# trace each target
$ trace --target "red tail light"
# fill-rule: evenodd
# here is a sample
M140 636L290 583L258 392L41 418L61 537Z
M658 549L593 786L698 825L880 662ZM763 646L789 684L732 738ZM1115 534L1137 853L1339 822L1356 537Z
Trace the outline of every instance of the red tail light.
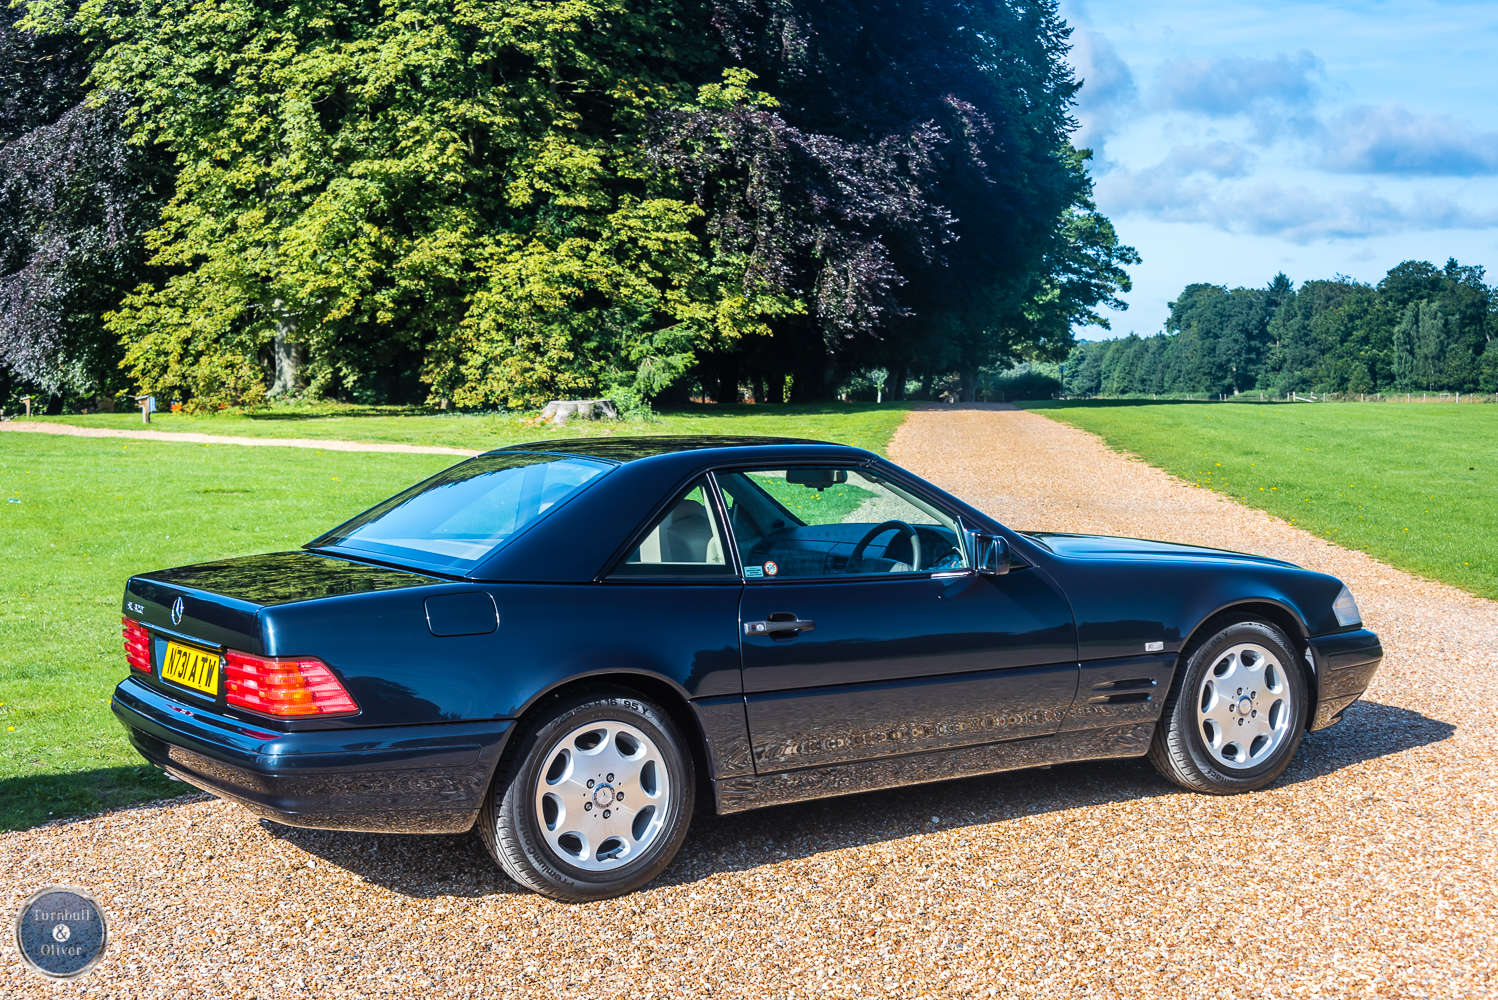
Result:
M127 617L122 617L122 632L127 662L131 668L150 674L152 670L150 637L148 631L138 622Z
M226 698L229 705L276 717L312 716L353 713L359 708L326 664L315 658L262 657L230 650L225 653Z

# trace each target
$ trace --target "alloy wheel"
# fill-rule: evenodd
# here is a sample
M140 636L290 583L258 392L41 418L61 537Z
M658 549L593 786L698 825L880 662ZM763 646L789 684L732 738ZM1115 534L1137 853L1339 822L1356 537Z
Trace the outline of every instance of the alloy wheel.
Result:
M1198 692L1197 709L1198 728L1207 750L1218 765L1231 771L1252 768L1270 758L1291 734L1291 724L1294 717L1291 686L1287 683L1284 666L1270 649L1256 643L1243 643L1227 648L1205 673Z
M576 868L601 872L619 868L639 858L661 833L674 793L660 748L639 729L626 723L608 720L582 725L557 741L545 756L535 786L535 811L543 839L558 859Z

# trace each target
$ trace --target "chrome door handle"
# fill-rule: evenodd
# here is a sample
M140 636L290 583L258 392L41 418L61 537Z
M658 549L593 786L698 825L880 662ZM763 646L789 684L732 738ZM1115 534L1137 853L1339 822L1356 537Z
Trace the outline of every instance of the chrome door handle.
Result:
M783 632L797 632L815 630L815 621L796 619L784 621L756 621L744 623L744 634L748 636L761 635Z

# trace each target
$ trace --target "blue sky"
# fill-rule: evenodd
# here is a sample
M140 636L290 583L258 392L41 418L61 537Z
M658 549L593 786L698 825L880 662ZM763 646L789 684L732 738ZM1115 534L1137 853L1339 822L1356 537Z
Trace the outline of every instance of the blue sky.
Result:
M1093 148L1097 204L1141 255L1127 312L1107 312L1113 331L1080 330L1084 339L1160 331L1172 299L1191 281L1262 287L1281 269L1296 282L1342 274L1373 283L1399 261L1414 259L1484 265L1498 280L1498 2L1302 3L1163 0L1062 0L1062 12L1074 29L1072 63L1085 83L1079 95L1077 144Z

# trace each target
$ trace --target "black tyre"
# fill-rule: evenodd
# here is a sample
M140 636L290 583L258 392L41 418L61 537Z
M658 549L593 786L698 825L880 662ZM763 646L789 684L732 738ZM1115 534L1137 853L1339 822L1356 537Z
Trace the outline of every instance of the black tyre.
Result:
M484 842L499 865L520 884L555 899L577 902L613 897L633 891L659 874L675 856L687 832L695 797L695 775L691 755L676 725L661 707L625 689L591 688L562 696L513 735L477 824Z
M1164 706L1148 757L1162 775L1186 789L1213 794L1230 794L1264 788L1279 777L1295 754L1305 730L1308 705L1306 680L1293 644L1278 627L1259 619L1211 621L1186 649Z

